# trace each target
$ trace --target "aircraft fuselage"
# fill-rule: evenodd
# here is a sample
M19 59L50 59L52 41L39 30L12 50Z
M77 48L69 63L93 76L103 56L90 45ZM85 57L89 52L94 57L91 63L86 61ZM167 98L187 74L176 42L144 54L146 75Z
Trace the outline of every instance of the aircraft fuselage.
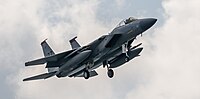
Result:
M86 46L88 46L88 50L92 49L92 51L89 57L79 65L75 66L72 67L74 68L64 68L67 70L61 70L66 72L62 73L62 77L64 76L72 76L72 74L70 75L69 74L71 70L76 70L87 66L86 64L89 64L88 67L88 70L92 70L97 68L103 64L103 61L108 61L121 54L122 54L122 45L125 44L132 39L136 38L137 36L141 34L149 28L155 23L156 19L139 19L135 21L125 25L117 27L108 35L105 35L103 36ZM117 38L112 45L106 47L107 43L108 45L109 40L111 40L114 35L118 35L120 36L115 38ZM138 54L138 51L136 56L135 54L135 58L142 50L141 48ZM145 23L148 26L144 27ZM80 69L80 71L84 71L82 70ZM62 65L61 68L63 67Z
M112 32L106 35L104 35L100 37L96 40L85 46L81 47L77 41L75 39L78 37L75 37L69 41L71 45L72 49L61 53L55 54L46 41L45 39L41 44L43 51L45 57L31 61L25 63L25 66L39 65L42 64L47 63L46 68L48 69L48 73L46 73L27 78L22 81L27 81L41 79L46 79L53 76L62 77L83 77L86 79L98 75L95 69L102 65L104 66L102 67L107 67L107 74L111 79L114 75L112 68L116 68L124 64L130 60L133 59L139 55L143 49L142 47L137 48L143 43L141 43L133 47L131 45L135 38L151 27L156 23L157 19L152 18L140 19L136 19L132 17L128 18L128 19L121 21L119 25L115 28L114 28Z

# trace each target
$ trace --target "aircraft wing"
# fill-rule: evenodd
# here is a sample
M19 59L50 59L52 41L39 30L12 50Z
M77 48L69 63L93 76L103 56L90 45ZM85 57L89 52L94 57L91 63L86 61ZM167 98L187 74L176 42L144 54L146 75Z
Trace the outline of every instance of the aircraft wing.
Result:
M64 52L50 56L49 56L42 58L31 61L25 63L25 67L26 66L38 65L43 64L47 62L55 62L61 58L69 54L75 50L70 50L65 52Z
M23 81L37 80L42 79L46 79L51 77L55 75L56 74L56 70L55 72L51 72L42 74L35 76L23 79Z

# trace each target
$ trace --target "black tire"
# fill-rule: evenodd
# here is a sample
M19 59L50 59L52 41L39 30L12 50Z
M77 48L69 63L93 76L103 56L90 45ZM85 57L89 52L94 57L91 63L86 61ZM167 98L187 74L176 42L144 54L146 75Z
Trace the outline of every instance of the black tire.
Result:
M114 76L114 71L111 69L109 69L107 73L108 77L111 78Z
M84 71L83 75L85 79L88 79L90 76L89 71L87 70L85 71Z

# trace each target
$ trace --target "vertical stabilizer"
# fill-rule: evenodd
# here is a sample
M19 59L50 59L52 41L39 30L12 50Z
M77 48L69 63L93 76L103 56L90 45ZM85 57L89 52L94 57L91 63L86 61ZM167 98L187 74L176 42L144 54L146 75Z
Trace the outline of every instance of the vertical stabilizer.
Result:
M46 41L48 39L46 39L42 42L41 43L42 49L45 57L47 57L55 54L53 50L51 48ZM48 72L51 72L58 71L58 68L60 67L51 67L53 68L48 68ZM47 66L48 65L52 63L47 62Z
M82 46L78 45L80 44L76 41L77 36L75 37L69 41L72 48L72 49L76 49Z
M54 52L50 47L46 41L48 39L46 39L42 42L41 43L41 44L43 51L45 57L50 56L56 54Z

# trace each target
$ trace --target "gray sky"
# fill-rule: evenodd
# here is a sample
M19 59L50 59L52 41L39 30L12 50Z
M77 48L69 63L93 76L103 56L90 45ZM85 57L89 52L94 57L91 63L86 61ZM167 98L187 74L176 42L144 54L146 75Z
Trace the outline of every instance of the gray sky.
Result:
M22 0L0 0L0 41L0 57L1 61L0 66L0 99L61 99L65 98L74 99L80 99L84 98L95 99L165 99L200 99L200 65L200 48L199 44L200 40L200 13L199 0L153 0L149 1L139 0L58 0L36 0L32 1ZM68 41L71 38L78 35L78 40L83 46L100 36L109 32L117 25L119 21L130 16L133 16L137 18L154 17L158 19L158 23L143 35L143 37L139 37L135 43L143 42L144 49L140 57L126 64L119 68L115 69L115 76L113 79L109 79L106 74L106 69L100 68L97 70L99 74L98 76L85 81L83 78L65 78L57 79L56 77L45 80L29 82L22 82L22 79L29 76L46 72L43 66L39 66L27 68L23 67L25 62L36 58L43 57L42 51L40 47L40 42L47 38L50 45L56 52L60 52L70 49Z

